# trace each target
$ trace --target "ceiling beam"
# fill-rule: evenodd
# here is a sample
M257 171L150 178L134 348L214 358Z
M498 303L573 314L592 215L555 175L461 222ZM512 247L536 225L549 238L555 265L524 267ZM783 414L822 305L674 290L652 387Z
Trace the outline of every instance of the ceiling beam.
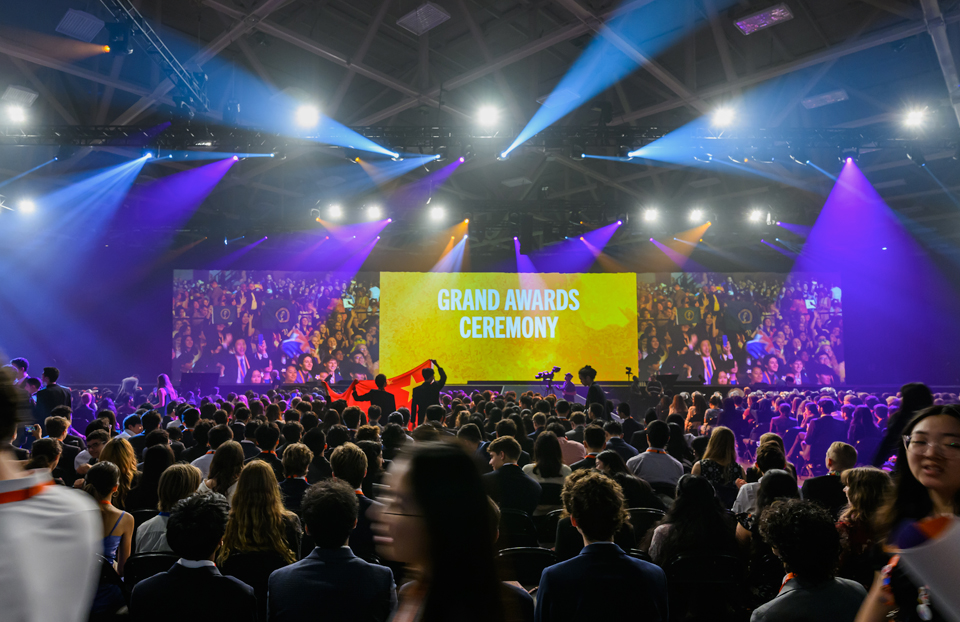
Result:
M725 75L727 81L732 82L738 77L732 62L729 43L723 31L723 27L713 0L702 0L703 6L707 16ZM691 32L688 36L694 35Z
M636 189L629 187L618 181L595 171L581 162L577 162L565 156L554 156L554 160L559 163L588 177L590 177L605 185L615 188L639 200L644 200L648 198L647 194Z
M378 10L368 27L361 43L350 62L362 63L373 42L380 27L390 7L392 0L382 0ZM356 73L355 69L349 68L341 80L332 99L328 104L328 116L334 117L342 102Z
M899 0L861 0L865 3L882 10L909 20L922 20L924 16L921 10L898 1Z
M62 105L59 100L36 75L34 71L18 58L11 57L11 61L37 90L44 98L45 102L53 108L68 124L77 125L78 121L75 116Z
M941 12L938 0L920 0L927 29L932 40L950 98L951 104L960 123L960 86L957 68L950 44L945 22Z

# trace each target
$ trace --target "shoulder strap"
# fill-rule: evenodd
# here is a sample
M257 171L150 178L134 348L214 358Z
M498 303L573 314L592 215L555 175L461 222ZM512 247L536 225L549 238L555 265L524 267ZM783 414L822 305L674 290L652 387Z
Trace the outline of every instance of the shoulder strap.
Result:
M108 536L112 535L119 523L126 514L125 510L118 518L116 522L111 530L108 534Z

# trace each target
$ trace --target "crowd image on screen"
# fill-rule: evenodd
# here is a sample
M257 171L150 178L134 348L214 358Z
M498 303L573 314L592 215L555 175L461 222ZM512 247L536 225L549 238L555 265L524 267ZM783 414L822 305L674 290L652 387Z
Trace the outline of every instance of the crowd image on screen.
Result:
M175 271L173 293L172 380L177 383L182 374L193 372L217 372L223 384L306 383L321 381L333 383L372 379L379 370L379 273L344 276L340 274L267 271L191 271Z
M791 275L758 273L736 274L702 273L680 273L656 281L652 275L638 275L638 352L640 375L644 380L660 374L677 374L680 379L719 385L842 385L846 380L843 331L842 292L838 274L805 274Z

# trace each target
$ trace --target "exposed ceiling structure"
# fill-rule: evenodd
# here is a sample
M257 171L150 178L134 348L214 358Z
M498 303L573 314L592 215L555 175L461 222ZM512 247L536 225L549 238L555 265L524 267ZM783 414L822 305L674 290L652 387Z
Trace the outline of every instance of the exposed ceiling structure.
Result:
M44 0L42 12L31 3L3 0L0 36L0 89L19 84L40 95L30 109L30 125L151 127L165 121L197 128L220 126L227 102L239 101L241 127L249 104L282 93L316 103L325 115L370 135L421 136L421 148L462 150L479 106L496 105L502 119L473 159L460 167L435 193L456 213L489 213L492 220L509 224L516 213L531 210L544 228L537 234L546 242L579 216L594 224L629 216L642 236L641 211L652 206L678 214L698 205L737 230L747 210L761 208L777 217L811 224L833 182L826 174L788 160L789 140L778 144L782 156L772 163L751 164L760 175L733 175L727 168L579 158L578 130L594 134L604 110L610 111L606 140L591 143L597 155L618 156L623 135L678 128L722 105L732 105L762 88L768 105L743 123L772 132L846 130L864 134L860 144L820 145L811 156L828 173L837 174L842 147L857 147L860 166L893 208L920 226L939 228L948 239L955 227L960 176L956 141L960 134L960 83L951 47L958 47L960 4L957 0L784 0L793 18L745 35L735 21L778 4L775 0L740 0L725 8L716 0L682 0L687 12L681 33L659 32L676 40L654 56L643 51L647 42L613 42L641 67L557 122L557 141L533 141L503 162L494 157L531 118L594 37L616 37L603 25L615 17L665 0L433 0L450 17L419 35L399 24L422 0L144 0L134 3L189 69L206 73L210 109L188 121L174 111L176 90L150 58L139 50L130 56L101 55L67 61L46 43L69 8L82 10L110 21L101 4L92 0ZM379 199L376 191L343 198L324 171L343 163L342 154L321 146L292 145L281 158L241 161L211 194L198 214L200 227L229 221L235 229L281 223L293 228L308 220L310 208L335 200L356 206ZM14 176L52 156L54 147L0 147L0 176ZM923 132L902 134L902 116L911 108L926 108L928 122ZM155 176L190 166L172 161L152 168ZM413 182L429 172L420 166L397 182ZM250 90L237 74L251 76L262 88ZM876 145L873 135L904 139ZM928 166L916 166L918 148ZM25 159L23 148L43 152ZM491 235L488 245L510 237Z

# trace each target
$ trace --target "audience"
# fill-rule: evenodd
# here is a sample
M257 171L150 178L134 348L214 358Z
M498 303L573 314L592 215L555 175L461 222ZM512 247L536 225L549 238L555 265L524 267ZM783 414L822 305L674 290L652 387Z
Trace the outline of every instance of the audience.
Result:
M539 505L542 492L541 485L524 472L517 464L522 450L517 440L510 436L504 436L496 439L488 445L486 450L490 457L490 466L495 470L482 476L486 492L501 510L517 510L532 516Z
M279 485L283 500L284 507L288 510L299 514L302 498L309 486L306 477L307 471L314 455L307 446L300 443L292 443L284 451L282 460L285 478Z
M99 531L102 542L101 554L113 567L118 575L122 576L125 563L130 556L132 539L134 532L134 518L128 513L113 506L112 501L117 491L120 478L120 470L111 462L101 462L94 466L85 476L83 488L99 505L101 516ZM94 599L93 612L100 613L109 613L118 611L124 604L124 597L120 588L114 584L100 584Z
M643 452L629 459L626 464L627 468L636 476L643 479L651 484L660 483L675 487L684 473L683 465L665 450L670 434L670 427L662 421L654 421L646 426L646 436L649 447Z
M177 502L195 494L202 481L200 470L191 465L181 464L175 464L166 469L160 477L158 489L158 515L146 521L136 529L136 553L172 552L166 538L167 526L170 514Z
M616 451L622 457L625 462L635 456L639 453L637 449L627 443L623 438L623 430L621 424L615 421L609 421L602 426L605 433L607 441L605 448Z
M871 467L847 469L841 476L849 503L842 512L836 525L842 539L842 551L838 576L856 580L868 590L872 582L875 568L883 567L877 516L893 486L892 480L887 472Z
M247 463L254 461L261 461L269 465L274 472L277 482L281 482L284 479L282 462L275 452L280 438L280 432L275 424L260 425L256 431L256 441L257 445L260 449L260 453L253 458L248 459Z
M757 450L755 468L760 476L759 480L755 482L745 483L741 486L732 508L733 514L756 514L758 510L757 505L757 497L763 474L775 469L780 470L786 470L786 460L781 447L777 442L771 440L761 444Z
M303 560L277 570L270 575L268 593L268 621L273 622L298 622L316 618L319 610L324 621L351 622L355 620L387 621L396 608L397 599L393 574L389 568L369 563L355 556L348 546L348 540L358 521L359 497L347 482L335 480L327 480L309 487L300 505L306 535L312 538L317 546ZM296 446L291 446L285 451L284 460L288 457L287 453Z
M362 488L362 483L367 471L367 456L356 444L346 443L335 449L330 458L333 478L347 483L354 489L359 505L357 525L351 535L349 545L355 555L367 561L377 560L372 526L373 514L380 504L364 495Z
M565 478L572 472L570 467L563 463L563 456L560 442L554 432L547 431L539 434L536 439L534 447L534 462L523 467L522 472L540 485L542 493L540 501L532 515L542 515L561 507L560 492Z
M713 486L725 507L731 507L736 498L738 492L737 481L745 479L745 473L742 467L737 461L736 438L732 431L728 428L718 426L712 430L703 458L693 465L691 473L695 475L702 475Z
M209 449L201 456L190 463L200 469L203 478L208 478L210 466L216 450L224 443L233 440L233 430L228 426L224 424L219 424L212 428L207 435Z
M582 469L594 469L597 455L604 450L606 443L606 436L603 427L592 425L581 430L581 436L583 440L583 445L585 449L585 454L583 459L571 465L571 470L574 471Z
M168 444L151 446L146 449L144 461L142 467L142 474L135 488L131 490L126 500L125 509L131 511L156 509L158 502L158 488L160 479L164 471L174 463L175 458L172 450Z
M185 622L208 622L212 620L229 620L239 622L256 622L258 609L254 589L231 576L222 576L215 563L225 538L230 508L224 496L214 493L195 495L179 501L174 507L167 522L166 538L172 552L180 558L170 569L139 582L134 588L130 600L130 617L137 622L167 622L174 620Z
M712 552L737 555L738 545L735 535L737 523L725 510L719 501L712 486L703 476L684 475L678 483L675 503L651 533L648 551L654 562L664 567L679 554Z
M234 441L227 441L218 447L210 464L209 477L200 483L197 492L202 493L214 492L223 495L231 506L236 492L241 472L244 466L244 455L240 444Z
M112 438L104 447L100 454L99 463L109 462L115 465L119 471L118 489L112 500L113 505L120 509L124 509L127 495L140 479L140 473L137 468L137 461L132 447L126 439Z
M829 511L836 519L839 515L841 510L847 503L847 499L841 477L844 472L854 467L857 463L857 450L852 446L844 442L838 441L831 444L826 453L825 462L828 474L811 478L804 481L801 490L801 495L803 499L816 502Z

